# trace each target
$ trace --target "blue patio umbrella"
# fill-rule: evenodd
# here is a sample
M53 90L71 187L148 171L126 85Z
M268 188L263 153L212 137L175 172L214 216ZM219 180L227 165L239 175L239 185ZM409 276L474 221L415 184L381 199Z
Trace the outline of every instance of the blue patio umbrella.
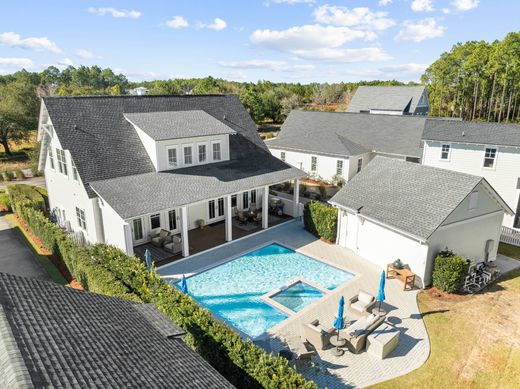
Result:
M188 294L188 290L187 283L185 275L183 275L181 282L181 291L186 294Z
M337 316L334 321L333 326L337 331L338 338L339 340L339 330L341 330L344 326L344 317L343 319L344 311L344 297L342 296L340 297Z
M152 259L150 251L147 249L146 249L144 254L145 260L145 264L148 270L151 270L152 266Z
M381 275L379 290L376 300L379 304L378 309L380 312L381 308L381 304L385 299L385 293L384 291L386 279L385 272L383 271Z

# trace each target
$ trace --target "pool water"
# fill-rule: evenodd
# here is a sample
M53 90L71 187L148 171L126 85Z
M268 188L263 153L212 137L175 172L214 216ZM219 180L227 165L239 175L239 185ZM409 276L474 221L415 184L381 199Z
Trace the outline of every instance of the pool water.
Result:
M249 336L255 338L282 321L289 316L261 299L262 295L288 284L298 277L304 278L328 290L332 290L352 278L353 274L329 265L301 254L277 244L270 244L222 264L188 278L187 282L189 293L198 303L207 308L223 320ZM174 284L179 287L179 283Z
M297 312L323 296L323 292L313 287L302 281L298 281L286 289L272 296L271 299L296 312Z

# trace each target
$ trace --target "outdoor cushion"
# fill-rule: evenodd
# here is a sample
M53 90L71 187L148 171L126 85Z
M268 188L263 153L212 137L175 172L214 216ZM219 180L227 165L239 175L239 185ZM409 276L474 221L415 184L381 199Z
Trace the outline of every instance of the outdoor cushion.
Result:
M162 229L161 228L159 235L160 237L164 239L165 238L169 235L170 235L170 232L166 230Z
M361 313L365 311L366 307L371 303L365 303L359 300L354 303L351 304L351 308Z
M373 296L363 291L359 291L358 298L358 300L366 304L365 306L366 306L371 303L374 298Z
M172 241L175 243L179 243L181 242L181 238L177 236L173 236Z

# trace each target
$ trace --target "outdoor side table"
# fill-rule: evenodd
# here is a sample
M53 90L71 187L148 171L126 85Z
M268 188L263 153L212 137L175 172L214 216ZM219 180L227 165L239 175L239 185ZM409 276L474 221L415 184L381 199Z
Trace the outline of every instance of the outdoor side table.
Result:
M344 354L344 350L340 348L345 346L347 341L343 338L339 337L332 335L329 340L331 344L335 347L333 354L338 357L343 355Z

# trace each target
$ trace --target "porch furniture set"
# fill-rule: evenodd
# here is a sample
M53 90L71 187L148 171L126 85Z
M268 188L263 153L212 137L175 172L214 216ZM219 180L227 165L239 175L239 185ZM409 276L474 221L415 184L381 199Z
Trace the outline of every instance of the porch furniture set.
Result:
M260 224L262 221L262 210L257 208L255 203L251 203L250 207L245 211L238 211L237 213L237 217L240 225L247 224L248 222L252 222L256 224Z
M172 235L170 231L163 229L161 229L158 233L151 235L151 242L154 246L158 247L163 248L169 251L173 254L178 254L182 252L182 240L180 236L176 235Z

